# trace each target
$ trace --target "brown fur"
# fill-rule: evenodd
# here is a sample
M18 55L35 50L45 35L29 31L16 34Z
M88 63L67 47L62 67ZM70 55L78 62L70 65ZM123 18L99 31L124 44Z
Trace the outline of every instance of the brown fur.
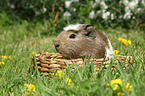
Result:
M90 56L94 58L101 58L105 57L105 55L106 49L105 49L108 44L107 37L101 32L97 31L90 25L86 24L82 24L80 30L78 31L71 30L65 31L65 30L60 33L54 43L56 50L66 58L77 58L81 57ZM70 38L71 33L72 34L74 34L77 36L74 39Z

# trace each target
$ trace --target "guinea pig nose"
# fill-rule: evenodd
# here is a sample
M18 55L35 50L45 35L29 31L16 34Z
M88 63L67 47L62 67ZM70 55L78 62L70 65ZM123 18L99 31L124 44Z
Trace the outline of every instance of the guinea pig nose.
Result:
M59 46L61 45L55 45L55 48L58 53L59 51Z

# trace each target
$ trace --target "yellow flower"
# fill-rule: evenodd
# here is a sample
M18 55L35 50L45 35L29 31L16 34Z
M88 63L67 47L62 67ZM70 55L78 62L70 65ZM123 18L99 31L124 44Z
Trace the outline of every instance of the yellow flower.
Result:
M121 79L117 79L115 80L111 80L111 87L114 83L115 84L115 88L114 86L113 90L117 90L118 86L118 84L121 84L122 83Z
M119 41L122 41L122 38L119 38Z
M71 82L71 79L69 78L68 77L66 82Z
M24 84L24 86L28 87L28 84Z
M126 44L125 43L128 41L126 39L122 39L122 43Z
M113 50L114 54L118 54L118 50L114 50L114 52Z
M11 56L9 56L9 59L11 59Z
M2 59L7 59L7 56L5 55L0 57L2 57Z
M35 53L35 51L33 51L32 54L33 56Z
M29 91L27 94L28 95L30 95Z
M118 92L118 96L122 95L121 94L121 92Z
M126 43L123 44L127 46L128 46L128 45L127 41Z
M122 83L121 79L116 79L116 83L121 84Z
M35 93L35 86L32 84L24 84L24 85L26 88L26 89L24 89L25 92L26 90L27 89L27 93L28 91L27 95L30 95L30 91L31 92Z
M59 78L64 77L62 76L66 74L63 72L62 74L62 70L58 70L56 74L55 75L55 76L59 76ZM53 73L53 75L54 75L54 74Z
M114 80L111 80L110 84L107 84L113 88L113 92L115 92L115 95L117 91L117 96L119 96L126 91L124 90L123 85L123 84L121 80L122 79L118 79ZM124 84L125 88L129 91L131 90L132 86L131 87L130 83L126 83L128 84Z
M71 80L70 78L67 78L66 83L69 85L67 86L71 86L71 82L70 84Z
M132 87L130 84L131 83L127 83L125 87L127 89L129 90L127 91L130 91Z
M68 86L71 86L71 83L68 83Z
M127 44L131 45L131 40L129 40L128 39Z
M0 62L0 67L3 63L4 66L4 62L2 62L4 61Z
M138 60L138 57L134 58L137 60Z
M114 88L113 89L113 90L117 90L118 86L117 83Z
M124 42L124 43L126 46L131 45L131 40L126 41L128 42Z

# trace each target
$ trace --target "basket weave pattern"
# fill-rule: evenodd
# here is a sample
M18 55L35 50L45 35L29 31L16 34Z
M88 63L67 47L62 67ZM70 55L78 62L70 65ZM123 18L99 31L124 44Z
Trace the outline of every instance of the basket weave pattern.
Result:
M34 69L36 69L36 65L37 63L38 70L45 75L48 75L54 73L55 69L61 70L59 69L64 69L65 72L66 65L69 64L70 68L71 67L73 63L79 66L82 66L83 64L83 60L82 58L74 59L66 59L62 57L59 53L53 53L46 52L42 53L36 54L31 58L33 59L33 63L32 65ZM109 65L111 61L111 59L109 58L103 59L105 58L100 58L102 59L92 59L92 60L91 59L89 63L91 63L91 61L93 60L94 67L96 71L98 71L100 66L103 67L107 68ZM119 59L120 61L126 63L124 64L128 65L130 61L132 64L132 57L130 56L116 56L115 58ZM113 59L114 63L115 63L118 61L115 59ZM113 63L112 68L116 65L114 64Z

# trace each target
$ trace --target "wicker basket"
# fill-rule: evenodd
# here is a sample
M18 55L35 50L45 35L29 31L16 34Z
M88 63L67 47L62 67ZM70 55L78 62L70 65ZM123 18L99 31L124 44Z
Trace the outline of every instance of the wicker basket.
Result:
M44 52L46 53L42 53L36 54L32 57L33 61L32 65L35 70L36 68L36 64L38 68L38 69L41 74L48 75L54 73L55 69L61 70L59 69L64 69L65 72L66 65L69 64L70 66L71 67L73 63L79 66L82 66L83 64L83 60L82 58L74 59L66 59L62 57L59 53L54 53ZM93 61L94 67L96 71L98 71L101 64L101 67L103 67L107 68L109 65L111 61L111 59L109 58L103 59L105 58L100 58L102 59L93 59ZM115 63L119 61L116 59L118 59L122 62L123 62L127 65L134 62L132 62L132 57L130 56L117 56L113 59L114 63ZM112 68L116 65L114 64L113 63ZM92 60L89 60L91 64L91 62Z

